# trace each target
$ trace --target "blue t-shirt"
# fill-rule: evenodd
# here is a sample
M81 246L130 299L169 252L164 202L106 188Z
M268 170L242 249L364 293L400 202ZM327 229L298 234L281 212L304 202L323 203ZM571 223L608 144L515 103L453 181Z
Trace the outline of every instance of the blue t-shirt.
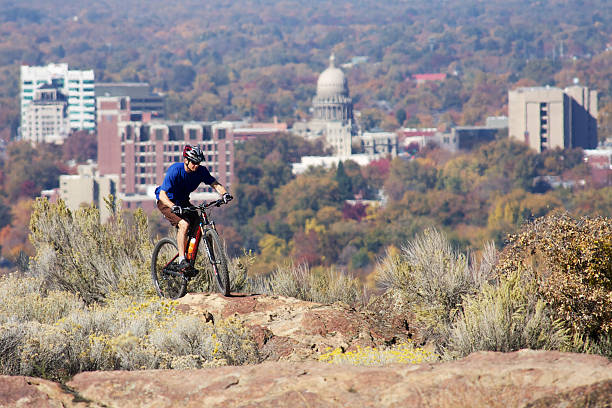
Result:
M156 188L155 193L157 200L159 200L159 194L160 190L164 190L171 201L176 204L188 202L190 193L196 190L199 185L203 182L210 185L216 181L205 166L201 166L194 172L188 173L184 167L184 163L179 162L171 165L166 174L163 182L160 186Z

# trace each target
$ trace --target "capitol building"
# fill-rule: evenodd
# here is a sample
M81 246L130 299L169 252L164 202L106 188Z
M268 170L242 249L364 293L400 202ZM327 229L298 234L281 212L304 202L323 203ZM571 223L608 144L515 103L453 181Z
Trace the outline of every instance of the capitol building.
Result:
M312 102L312 118L308 121L295 123L292 129L293 133L310 140L323 139L325 147L332 149L332 156L306 156L301 158L301 163L293 163L293 173L298 174L313 166L322 166L329 167L335 165L344 160L351 160L361 165L366 165L373 160L383 157L397 155L397 135L392 132L381 132L363 133L355 121L353 113L353 104L346 77L342 70L336 66L335 56L331 54L329 66L320 75L317 82L317 90ZM361 153L355 154L354 147Z
M329 67L320 74L317 83L317 91L312 103L312 109L313 115L311 120L307 122L298 122L293 127L293 132L308 139L323 138L326 147L331 147L335 156L345 157L351 155L352 138L359 133L353 117L353 106L348 87L348 82L342 70L335 65L335 56L331 54Z

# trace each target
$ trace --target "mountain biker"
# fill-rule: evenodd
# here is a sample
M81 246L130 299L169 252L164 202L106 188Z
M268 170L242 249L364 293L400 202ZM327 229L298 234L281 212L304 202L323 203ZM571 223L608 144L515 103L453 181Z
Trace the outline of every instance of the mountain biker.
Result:
M180 270L185 271L189 264L185 257L185 250L190 222L189 215L182 213L182 207L187 207L192 205L189 200L190 193L196 190L199 185L203 182L213 187L226 203L233 199L224 186L219 183L201 163L204 159L204 154L200 148L186 145L183 151L183 162L175 163L168 168L163 183L155 189L158 208L164 216L177 230L177 242L179 255L178 260Z

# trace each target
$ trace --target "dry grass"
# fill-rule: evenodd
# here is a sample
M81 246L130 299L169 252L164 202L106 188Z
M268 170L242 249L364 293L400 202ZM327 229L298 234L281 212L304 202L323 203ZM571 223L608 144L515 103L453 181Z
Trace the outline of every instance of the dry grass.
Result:
M325 304L330 304L336 302L341 302L351 305L364 303L363 286L358 279L352 278L334 268L319 268L313 271L306 265L298 265L291 264L284 266L279 266L271 275L253 277L249 282L248 289L256 293L285 296Z

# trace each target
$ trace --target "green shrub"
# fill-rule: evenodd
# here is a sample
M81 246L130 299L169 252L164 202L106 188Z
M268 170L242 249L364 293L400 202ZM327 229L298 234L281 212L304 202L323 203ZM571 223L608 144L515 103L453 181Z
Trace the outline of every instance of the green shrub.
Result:
M510 237L509 244L502 254L499 266L500 273L508 275L518 272L525 275L533 275L537 281L539 294L551 308L554 317L563 321L573 334L598 343L599 338L612 333L612 220L608 218L574 218L567 214L554 214L536 220L526 226L516 235Z
M38 199L34 205L30 223L30 239L37 253L31 266L32 273L43 277L49 288L65 290L79 295L87 303L104 300L112 294L135 296L147 296L153 293L149 272L150 258L152 247L148 234L147 218L141 210L136 211L130 223L123 213L118 213L105 224L100 224L99 211L96 207L83 207L72 213L61 199L55 205L44 199Z
M297 298L303 300L326 304L337 302L342 302L350 305L359 303L363 305L363 287L358 280L332 268L320 268L312 270L304 264L297 266L291 264L284 266L278 266L276 270L268 275L255 277L249 281L248 287L250 291L271 295L277 295Z
M453 250L445 234L433 229L428 229L405 246L399 254L389 253L378 266L376 281L383 289L398 291L408 301L417 321L420 330L426 341L432 341L439 346L443 346L448 340L450 328L461 308L461 303L465 296L477 293L485 282L493 278L493 267L496 257L495 248L491 245L486 246L481 259L468 262L468 257Z
M466 297L462 302L463 310L452 328L446 353L448 357L463 357L475 351L499 351L504 352L515 351L523 348L552 350L565 349L569 346L570 338L561 321L554 321L544 301L538 297L535 279L527 279L516 272L511 275L502 278L498 285L485 284L478 294Z

